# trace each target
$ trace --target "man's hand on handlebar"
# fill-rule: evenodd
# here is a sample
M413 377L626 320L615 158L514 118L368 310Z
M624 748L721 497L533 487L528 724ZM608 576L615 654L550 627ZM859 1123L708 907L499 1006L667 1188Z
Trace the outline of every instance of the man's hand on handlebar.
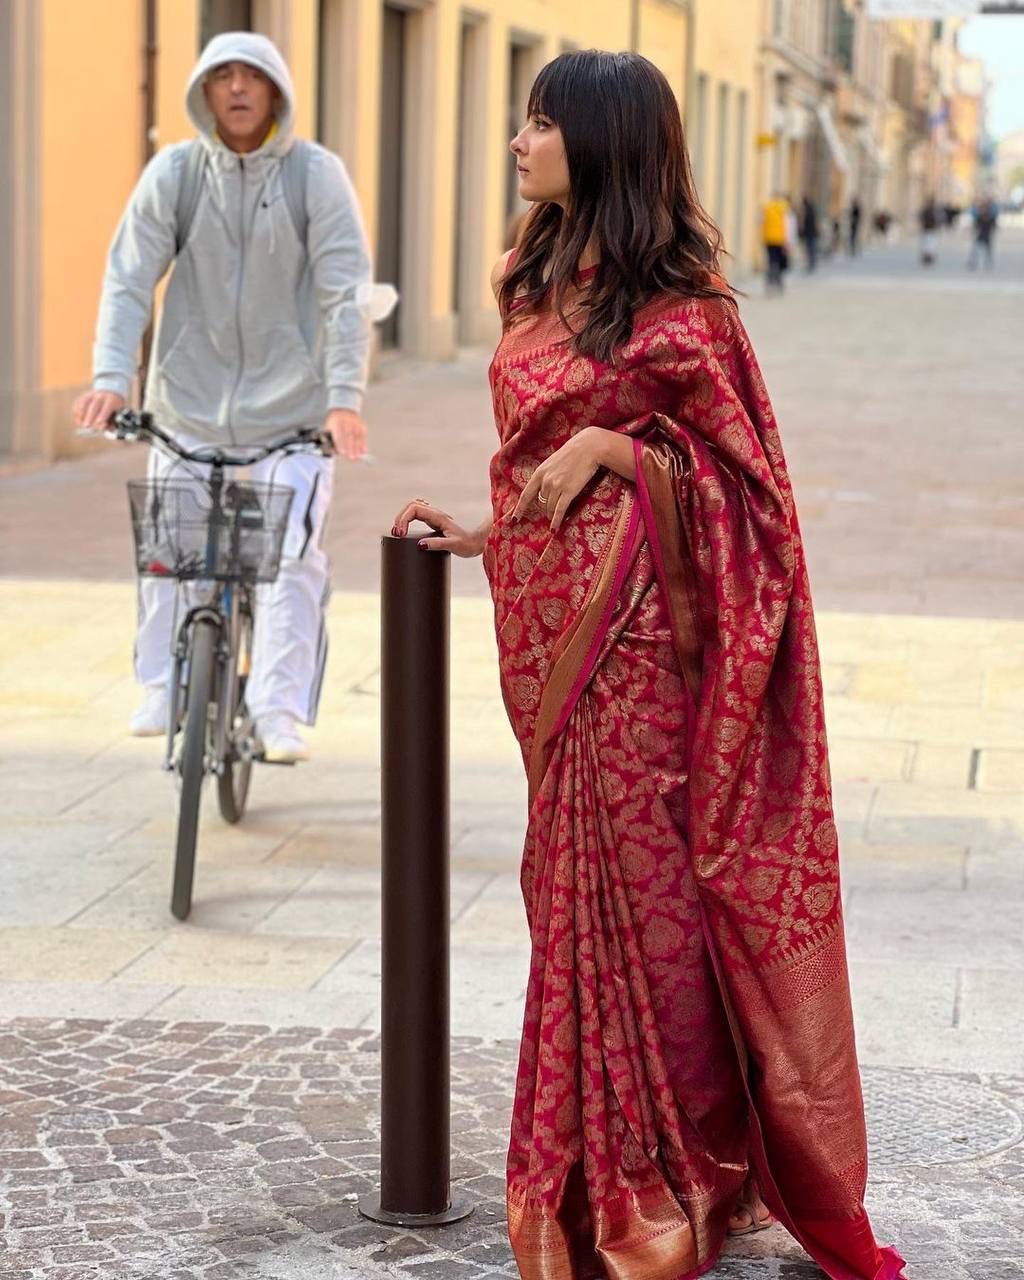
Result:
M78 397L73 405L73 420L75 426L91 431L102 432L108 429L110 418L116 413L124 409L127 401L121 396L111 391L91 390Z

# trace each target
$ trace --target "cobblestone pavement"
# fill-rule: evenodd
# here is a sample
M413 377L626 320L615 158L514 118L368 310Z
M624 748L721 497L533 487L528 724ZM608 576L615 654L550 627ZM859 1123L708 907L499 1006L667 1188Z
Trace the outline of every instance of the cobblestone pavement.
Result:
M359 1218L355 1202L376 1185L378 1041L371 1033L200 1022L20 1020L0 1038L0 1086L4 1232L0 1271L5 1280L97 1280L206 1280L402 1276L432 1280L495 1280L516 1275L504 1230L503 1167L508 1098L515 1065L515 1045L461 1038L453 1045L453 1182L474 1207L473 1217L443 1231L385 1229ZM874 1144L871 1206L879 1234L906 1253L912 1276L921 1280L1008 1280L1024 1276L1024 1225L1018 1213L1024 1166L1024 1079L867 1070L864 1091ZM714 1275L735 1280L811 1280L819 1274L778 1227L753 1242L733 1241Z

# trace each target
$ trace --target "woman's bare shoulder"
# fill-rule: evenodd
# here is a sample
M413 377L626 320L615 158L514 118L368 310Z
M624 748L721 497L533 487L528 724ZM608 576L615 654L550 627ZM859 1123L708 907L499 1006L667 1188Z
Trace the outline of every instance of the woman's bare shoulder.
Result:
M515 249L511 249L501 255L495 264L491 274L491 282L492 290L497 298L501 283L507 271L511 261L515 253Z

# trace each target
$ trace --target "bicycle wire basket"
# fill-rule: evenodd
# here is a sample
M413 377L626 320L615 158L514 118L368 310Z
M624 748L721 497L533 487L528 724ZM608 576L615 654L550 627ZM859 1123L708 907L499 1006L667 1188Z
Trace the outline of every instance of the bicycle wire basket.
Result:
M225 481L216 510L212 490L190 479L158 481L129 481L128 488L137 570L140 576L192 580L270 582L276 580L294 491L288 487L239 481Z

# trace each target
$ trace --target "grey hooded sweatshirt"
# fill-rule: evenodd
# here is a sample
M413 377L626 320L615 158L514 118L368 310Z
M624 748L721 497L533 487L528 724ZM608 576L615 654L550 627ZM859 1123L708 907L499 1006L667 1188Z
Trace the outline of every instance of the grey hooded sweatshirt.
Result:
M200 197L185 245L175 260L177 199L190 143L163 148L146 166L115 234L105 275L94 355L94 387L129 395L139 344L149 319L155 285L174 262L150 362L145 406L166 429L203 441L249 445L269 442L298 427L321 426L328 408L360 409L365 385L370 325L365 303L371 275L368 248L355 193L340 159L319 145L311 144L306 193L308 229L306 246L300 245L283 187L280 162L293 142L293 88L288 70L276 47L266 37L245 32L218 35L204 49L187 87L186 106L208 156ZM241 61L268 74L281 92L276 129L258 150L242 156L220 142L202 87L206 76L216 65Z

